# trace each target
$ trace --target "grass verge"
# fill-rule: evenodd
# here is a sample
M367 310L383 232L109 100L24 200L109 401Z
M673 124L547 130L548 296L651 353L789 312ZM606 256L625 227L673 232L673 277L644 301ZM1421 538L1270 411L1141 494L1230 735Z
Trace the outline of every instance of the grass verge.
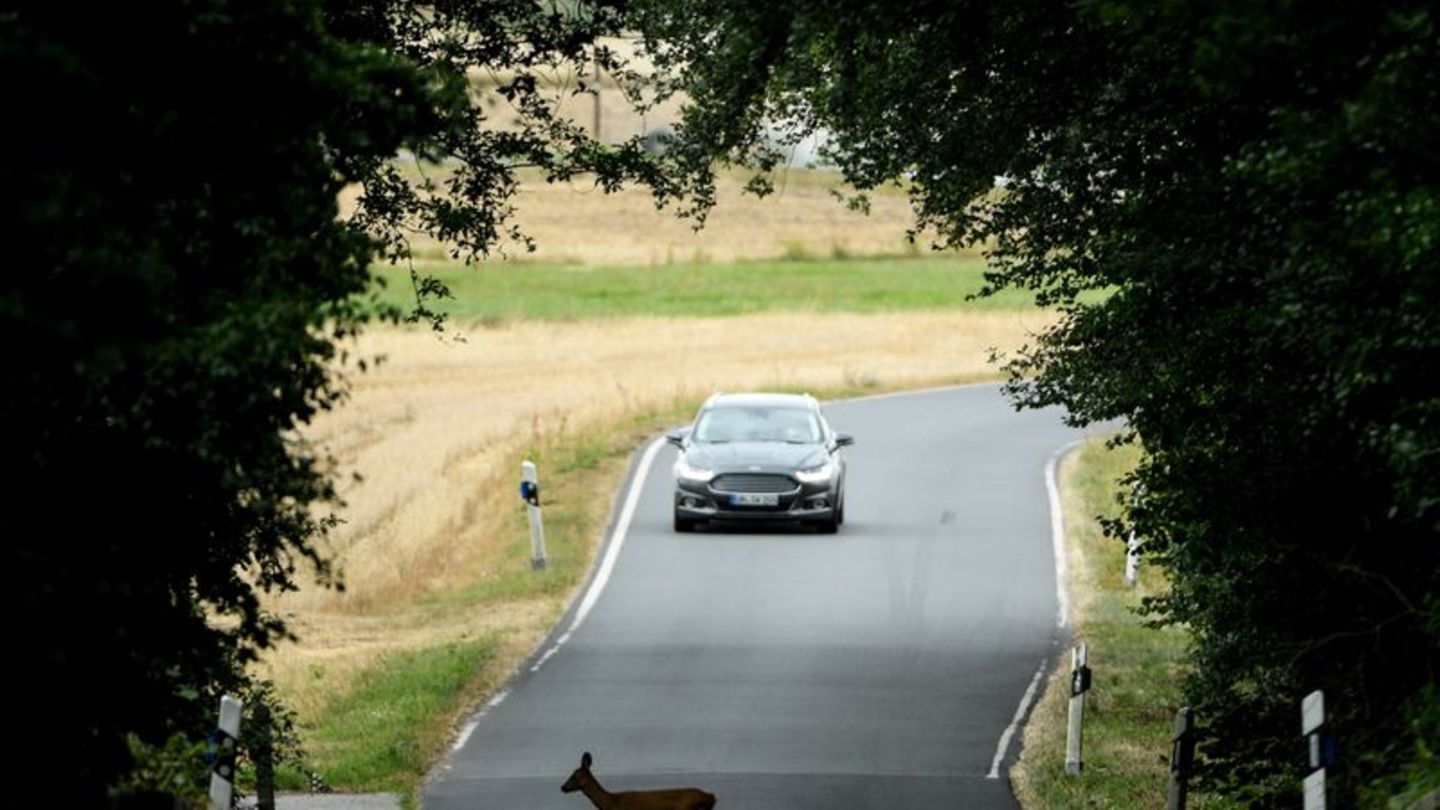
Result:
M335 697L328 707L323 722L301 729L313 764L329 783L356 792L388 791L406 795L413 793L428 766L450 737L449 718L467 706L475 672L482 671L496 655L497 640L492 637L385 655L376 666L361 673L352 691ZM279 774L282 789L308 790L308 780L297 771L288 769Z
M1010 773L1021 804L1028 808L1115 808L1164 807L1166 799L1170 737L1175 713L1182 703L1181 691L1187 636L1183 628L1148 629L1136 611L1143 597L1165 591L1167 584L1163 571L1142 566L1137 588L1124 585L1125 544L1103 535L1098 518L1117 515L1116 480L1135 465L1139 450L1133 446L1107 450L1104 440L1091 440L1069 455L1061 465L1061 487L1066 529L1074 642L1086 642L1094 681L1086 699L1083 735L1083 774L1068 776L1064 769L1069 680L1068 658L1056 667L1024 730L1022 755ZM1190 793L1190 808L1222 808L1239 807L1215 797Z

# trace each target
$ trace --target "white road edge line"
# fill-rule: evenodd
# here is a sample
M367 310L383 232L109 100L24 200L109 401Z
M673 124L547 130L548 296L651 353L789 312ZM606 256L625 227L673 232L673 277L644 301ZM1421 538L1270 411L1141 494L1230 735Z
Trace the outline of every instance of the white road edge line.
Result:
M531 668L531 672L538 672L545 663L558 652L561 647L570 639L572 631L568 631L557 638L556 643L543 653L537 661Z
M492 709L504 702L510 693L508 689L499 692L487 701L483 709L472 718L463 728L451 748L452 753L457 752L464 746L477 728L481 719Z
M473 719L466 724L451 747L451 752L458 752L466 744L478 725L478 719Z
M1057 627L1062 628L1066 627L1068 620L1068 612L1067 559L1063 512L1058 485L1058 465L1061 458L1074 447L1080 444L1081 440L1076 440L1061 447L1050 457L1045 466L1045 482L1049 505L1056 580L1057 612Z
M581 601L569 629L556 640L555 644L542 655L531 668L532 673L539 671L547 661L557 653L584 621L607 585L625 541L638 504L640 494L656 455L664 443L663 437L657 437L652 441L643 454L632 481L614 531L604 557Z
M656 437L646 450L638 466L614 533L603 560L577 611L575 618L566 634L567 638L579 628L603 591L611 575L627 536L649 470L659 450L665 443L664 437Z
M1044 473L1049 509L1056 579L1057 612L1056 619L1057 627L1063 629L1068 623L1068 599L1066 549L1062 506L1058 486L1058 465L1061 458L1084 440L1075 440L1061 447L1047 460ZM1046 668L1046 660L1042 660L1019 704L1012 720L1000 737L987 779L1000 779L999 768L1020 722L1026 715Z
M999 770L1014 735L1021 721L1025 716L1034 697L1047 667L1047 660L1042 660L1019 704L1012 720L1003 733L998 743L990 770L986 775L986 779L1000 779Z

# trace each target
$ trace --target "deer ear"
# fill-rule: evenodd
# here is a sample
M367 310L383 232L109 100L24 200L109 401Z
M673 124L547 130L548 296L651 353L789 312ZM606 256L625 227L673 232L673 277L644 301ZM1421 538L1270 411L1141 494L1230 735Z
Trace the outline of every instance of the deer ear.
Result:
M587 751L583 753L581 761L581 767L585 768L589 768L592 763L592 758L591 753Z

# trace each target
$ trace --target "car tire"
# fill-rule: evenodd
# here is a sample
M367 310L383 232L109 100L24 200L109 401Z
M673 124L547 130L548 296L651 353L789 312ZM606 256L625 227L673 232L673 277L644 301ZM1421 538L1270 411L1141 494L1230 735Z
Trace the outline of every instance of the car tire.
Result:
M839 498L835 521L837 526L845 524L845 503L843 495Z
M678 533L690 533L694 531L696 526L695 522L684 518L677 512L674 516L674 524L673 522L674 531Z
M841 520L838 509L829 519L816 523L815 527L818 533L823 534L837 534Z

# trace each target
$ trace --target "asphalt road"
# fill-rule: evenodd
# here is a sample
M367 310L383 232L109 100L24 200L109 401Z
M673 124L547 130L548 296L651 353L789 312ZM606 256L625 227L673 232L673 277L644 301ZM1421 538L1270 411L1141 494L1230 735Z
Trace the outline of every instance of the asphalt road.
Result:
M834 427L858 437L849 454L847 523L836 537L777 527L671 532L671 447L657 447L636 495L628 527L599 596L564 621L500 702L488 707L427 784L422 802L427 810L581 810L590 806L582 796L558 790L586 750L594 752L594 773L609 790L696 786L716 794L725 810L807 808L1017 808L1004 773L1019 747L1017 738L996 755L1026 691L1060 648L1056 571L1044 468L1057 450L1080 436L1053 411L1016 413L993 385L840 402L825 408Z

